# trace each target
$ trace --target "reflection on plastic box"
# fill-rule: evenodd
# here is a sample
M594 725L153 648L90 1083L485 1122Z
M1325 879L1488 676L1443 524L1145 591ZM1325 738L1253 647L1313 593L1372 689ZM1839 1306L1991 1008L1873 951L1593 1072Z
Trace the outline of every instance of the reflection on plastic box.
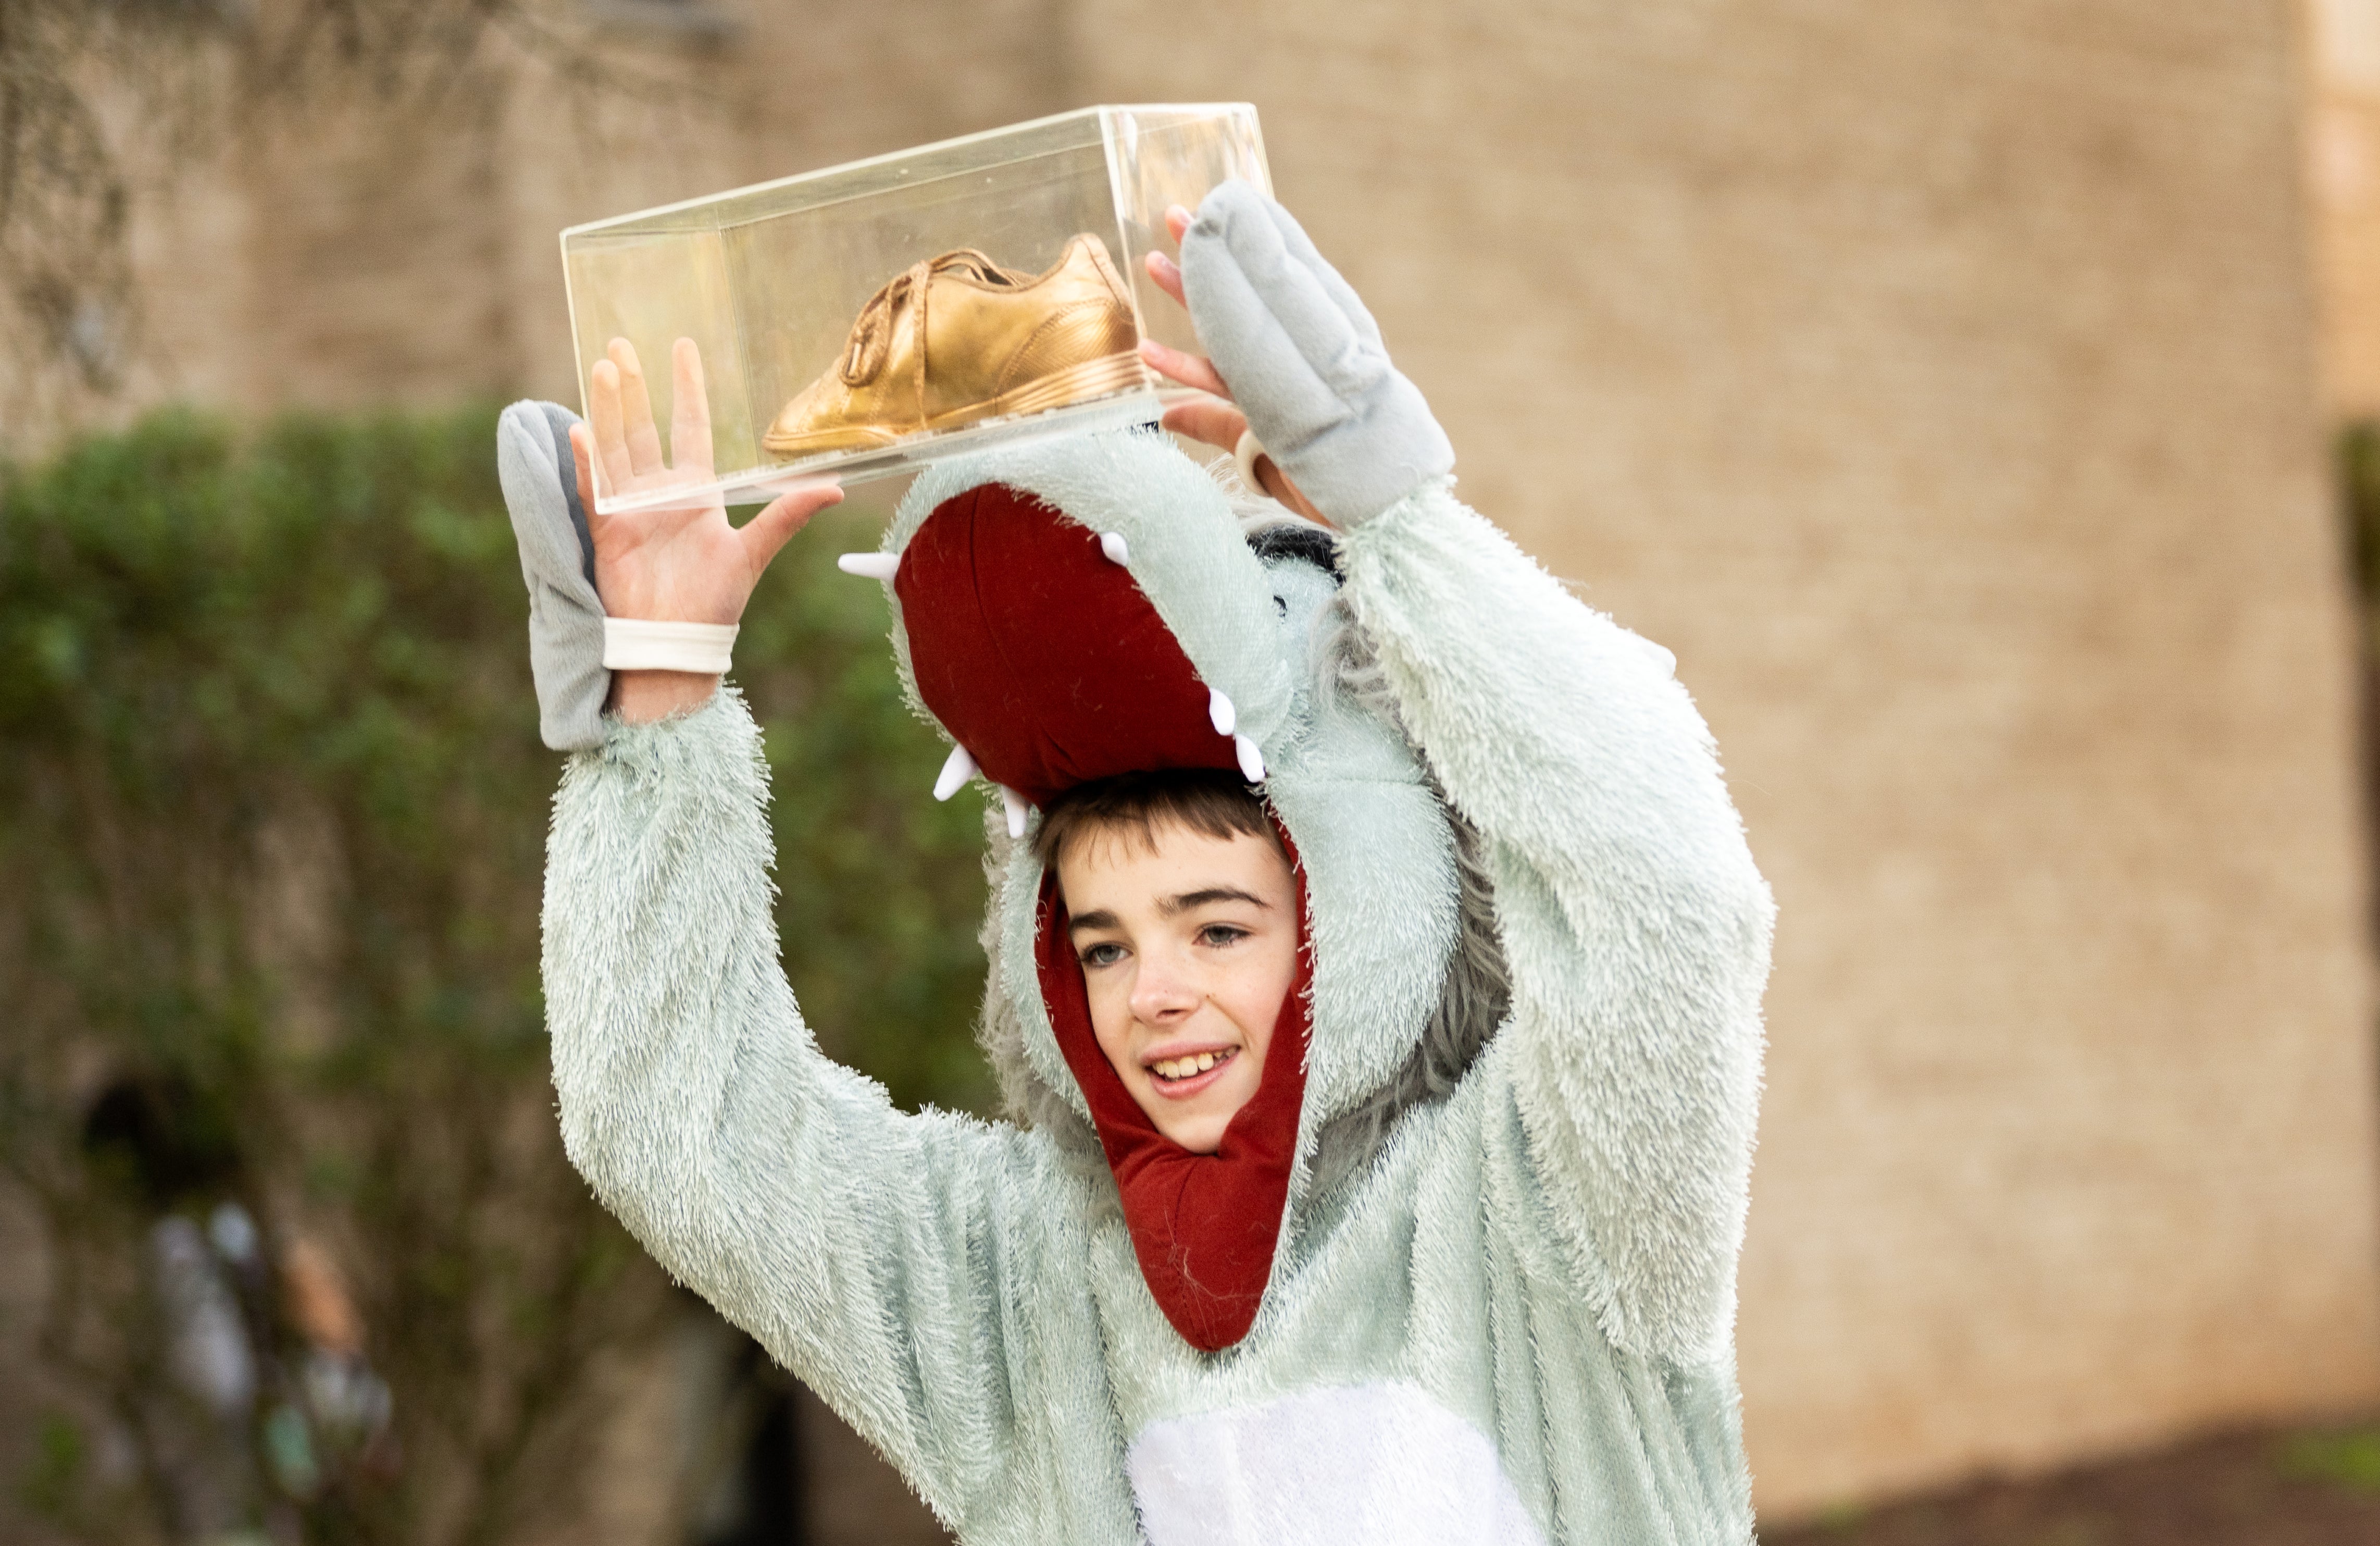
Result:
M713 477L689 474L662 488L611 489L599 467L598 506L607 512L668 504L695 490L720 490L733 502L828 475L847 482L905 471L951 452L1103 420L1153 420L1175 389L1146 371L1136 356L1141 337L1195 349L1186 316L1148 279L1141 259L1151 250L1175 254L1163 217L1170 204L1192 205L1227 177L1270 190L1256 113L1248 104L1100 106L569 229L561 235L581 385L613 337L634 344L655 395L655 417L669 420L669 354L675 338L692 338L701 350L713 428Z

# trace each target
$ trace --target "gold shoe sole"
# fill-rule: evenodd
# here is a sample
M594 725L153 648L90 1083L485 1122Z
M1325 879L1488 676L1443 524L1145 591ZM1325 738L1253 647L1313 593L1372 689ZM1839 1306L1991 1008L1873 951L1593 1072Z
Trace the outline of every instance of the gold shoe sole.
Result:
M903 434L867 425L856 425L786 436L773 432L763 435L762 449L773 456L791 459L835 451L889 446L903 438Z
M947 432L990 419L1028 415L1139 386L1145 380L1143 365L1136 351L1126 351L1090 360L1034 379L995 397L938 415L924 427L926 431ZM870 425L850 425L794 435L765 434L762 447L774 456L797 457L844 450L885 447L923 431L895 432Z
M1145 377L1142 362L1136 349L1099 358L1029 381L985 403L936 417L930 427L937 429L953 428L983 419L1032 414L1142 385Z

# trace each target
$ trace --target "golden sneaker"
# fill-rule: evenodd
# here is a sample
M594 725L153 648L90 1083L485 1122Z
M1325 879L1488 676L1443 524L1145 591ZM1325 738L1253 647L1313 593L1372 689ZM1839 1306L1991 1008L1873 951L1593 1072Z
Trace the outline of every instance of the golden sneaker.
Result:
M861 310L839 363L783 407L762 440L769 454L786 458L885 445L920 431L953 429L998 417L1029 414L1135 386L1145 380L1137 351L1137 333L1126 288L1098 237L1078 233L1055 265L1037 277L1002 268L976 250L958 250L918 263L880 288Z

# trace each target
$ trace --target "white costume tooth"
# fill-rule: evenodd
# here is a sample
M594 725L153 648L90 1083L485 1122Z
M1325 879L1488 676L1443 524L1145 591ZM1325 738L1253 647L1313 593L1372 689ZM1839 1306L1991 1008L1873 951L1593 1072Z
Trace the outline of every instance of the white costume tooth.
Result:
M1245 778L1251 783L1262 783L1266 775L1262 754L1256 742L1246 735L1238 735L1233 737L1239 767Z
M1005 812L1008 834L1012 839L1022 838L1026 831L1027 803L1020 794L1005 785L1000 785Z
M1108 532L1099 536L1099 545L1104 555L1111 561L1120 566L1128 566L1130 560L1127 541L1121 533Z
M954 745L934 785L933 797L938 801L947 801L978 772L978 764L964 746Z
M1232 700L1220 689L1210 689L1209 716L1211 724L1218 735L1232 736L1236 729L1236 710Z
M900 562L900 554L878 553L846 553L838 558L837 566L844 573L890 583L894 578Z

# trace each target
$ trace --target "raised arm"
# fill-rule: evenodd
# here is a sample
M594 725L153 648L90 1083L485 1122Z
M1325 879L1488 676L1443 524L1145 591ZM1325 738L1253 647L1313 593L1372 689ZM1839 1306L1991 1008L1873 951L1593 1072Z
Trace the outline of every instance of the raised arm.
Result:
M1347 600L1377 651L1403 718L1453 807L1480 832L1513 988L1512 1016L1482 1068L1509 1077L1537 1173L1572 1248L1608 1335L1632 1349L1691 1359L1730 1330L1759 1081L1761 994L1768 968L1771 898L1749 855L1705 726L1660 651L1576 602L1489 524L1433 485L1350 530L1343 542Z
M779 967L768 876L767 782L756 725L732 690L681 719L615 728L603 748L573 758L554 804L544 918L543 975L563 1135L571 1161L662 1265L745 1329L881 1449L950 1523L1001 1467L1008 1450L1007 1351L1029 1296L1006 1280L1005 1264L1050 1258L1045 1188L1062 1186L1026 1135L959 1116L899 1114L876 1085L817 1051Z
M1053 1245L1040 1148L1024 1135L956 1117L901 1115L873 1084L818 1053L779 968L768 873L767 782L756 728L739 699L703 671L607 671L601 658L604 602L632 616L725 625L739 616L752 579L807 509L772 533L732 529L714 505L606 521L587 504L584 436L561 411L527 404L505 413L499 459L531 586L534 651L548 738L577 748L554 805L544 919L544 983L564 1139L573 1163L662 1265L738 1322L886 1453L947 1521L959 1521L1010 1452L1007 1355L1030 1296L1002 1280L1008 1263L1044 1260ZM576 441L583 468L575 492L556 454ZM584 565L570 505L596 539Z
M1184 237L1182 275L1151 262L1160 283L1186 286L1195 322L1215 359L1209 387L1234 393L1267 453L1254 464L1271 490L1341 527L1346 598L1378 657L1405 722L1451 804L1483 838L1513 986L1512 1016L1474 1076L1508 1079L1541 1193L1607 1335L1631 1350L1692 1361L1714 1353L1730 1334L1756 1102L1772 906L1726 793L1708 734L1661 651L1585 607L1451 493L1451 450L1418 394L1390 364L1373 320L1284 212L1241 184L1211 193ZM1214 440L1235 434L1237 414L1185 408L1175 425ZM1159 349L1150 362L1188 380L1207 364Z

